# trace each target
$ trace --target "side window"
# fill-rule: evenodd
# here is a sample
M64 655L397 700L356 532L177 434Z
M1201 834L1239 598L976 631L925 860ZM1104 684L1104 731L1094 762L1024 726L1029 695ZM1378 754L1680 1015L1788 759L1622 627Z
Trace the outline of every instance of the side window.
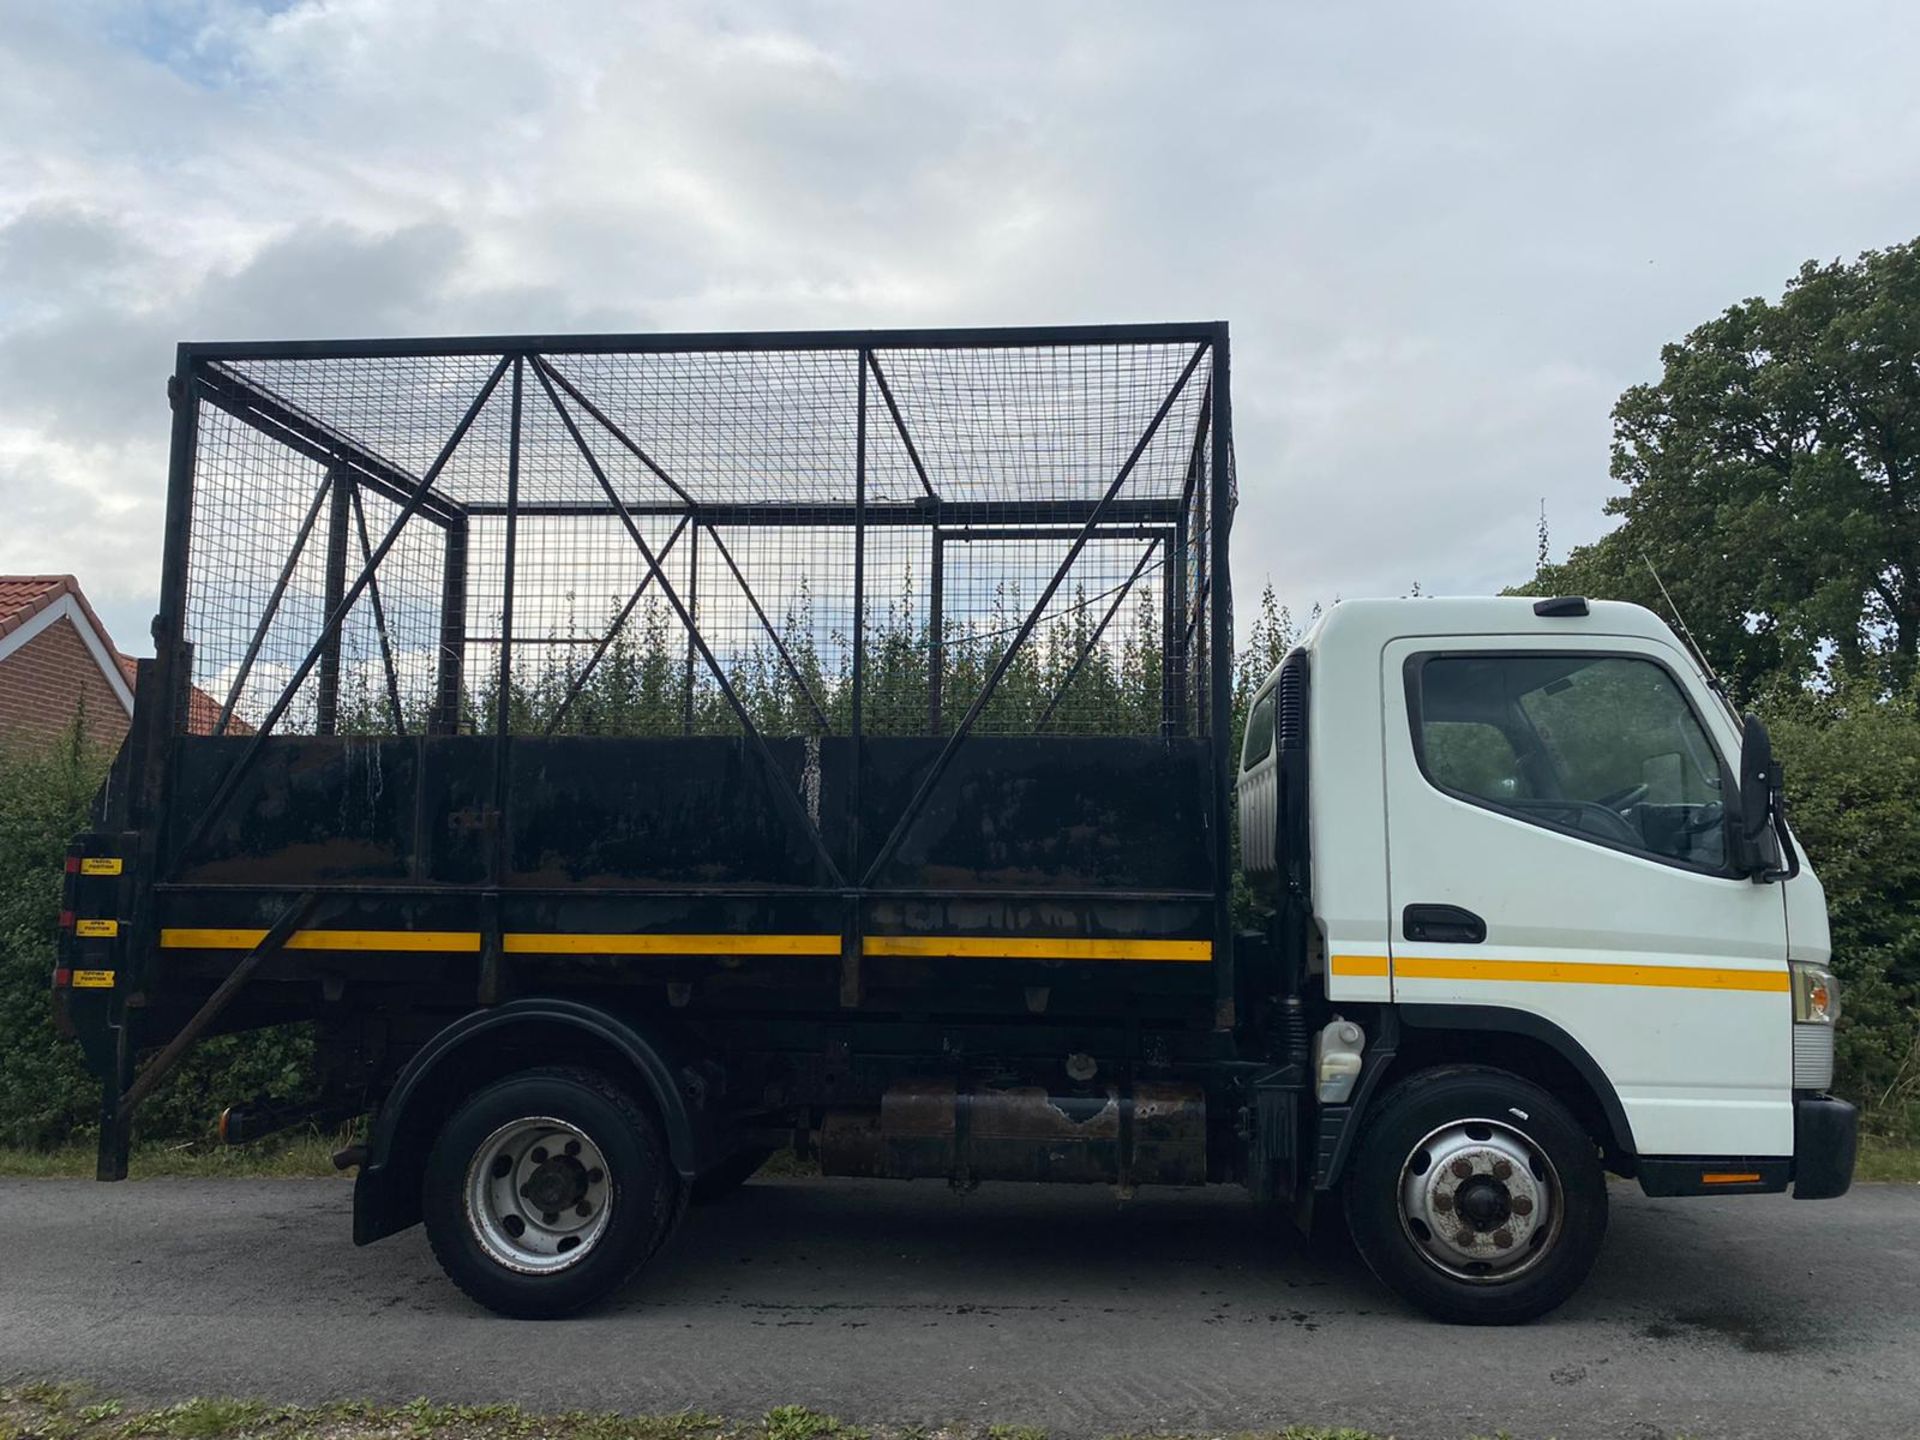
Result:
M1501 655L1441 655L1414 661L1409 689L1420 766L1434 786L1462 798L1583 838L1703 869L1722 870L1726 860L1722 766L1699 720L1669 672L1653 661L1634 657L1518 652Z
M1533 798L1531 788L1520 768L1518 753L1506 734L1494 725L1479 721L1432 721L1425 726L1424 739L1427 765L1433 780L1444 788L1489 801Z
M1275 691L1270 689L1255 702L1247 721L1241 769L1245 771L1262 761L1271 753L1274 741L1275 715Z

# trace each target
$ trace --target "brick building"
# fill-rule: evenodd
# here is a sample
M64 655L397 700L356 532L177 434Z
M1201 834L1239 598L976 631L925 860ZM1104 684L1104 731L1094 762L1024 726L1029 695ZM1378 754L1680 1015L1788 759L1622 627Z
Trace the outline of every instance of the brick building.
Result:
M136 660L119 652L72 575L51 576L0 576L0 745L44 743L63 735L79 715L91 743L116 749L127 732L132 715ZM189 724L196 733L211 733L220 706L197 688L189 694ZM244 734L249 728L235 720L229 729Z

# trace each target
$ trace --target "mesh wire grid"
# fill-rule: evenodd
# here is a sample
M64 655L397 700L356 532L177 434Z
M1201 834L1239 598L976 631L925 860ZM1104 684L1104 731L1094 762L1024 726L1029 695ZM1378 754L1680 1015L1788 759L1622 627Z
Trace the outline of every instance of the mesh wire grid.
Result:
M562 345L502 366L502 355L271 358L208 362L202 375L229 403L200 405L187 568L186 638L193 643L193 682L243 730L273 719L280 732L417 733L425 729L607 734L737 733L736 701L765 734L850 733L859 661L860 728L869 735L952 734L997 669L1004 672L973 724L978 734L1200 733L1207 723L1211 535L1210 354L1201 341L1131 343L568 353ZM1110 509L1068 565L1093 508L1132 461ZM426 500L402 521L403 500L442 459ZM330 604L358 589L335 633L325 625Z

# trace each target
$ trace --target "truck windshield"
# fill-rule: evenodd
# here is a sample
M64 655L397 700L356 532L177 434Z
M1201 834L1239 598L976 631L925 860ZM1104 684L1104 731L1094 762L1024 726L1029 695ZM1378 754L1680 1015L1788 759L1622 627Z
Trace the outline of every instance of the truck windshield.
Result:
M1435 786L1460 798L1590 840L1717 872L1726 866L1722 767L1700 721L1666 668L1637 657L1512 653L1503 655L1431 656L1417 661L1410 696L1415 742L1423 771Z

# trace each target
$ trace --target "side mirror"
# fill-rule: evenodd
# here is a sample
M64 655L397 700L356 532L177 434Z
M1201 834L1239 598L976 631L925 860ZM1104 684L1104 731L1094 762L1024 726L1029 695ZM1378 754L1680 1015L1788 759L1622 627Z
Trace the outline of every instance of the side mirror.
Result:
M1744 717L1742 750L1739 765L1739 813L1735 835L1737 860L1741 871L1762 882L1791 877L1798 869L1797 858L1788 844L1784 824L1784 796L1780 767L1773 755L1769 734L1759 717L1749 713ZM1783 857L1789 868L1781 869Z

